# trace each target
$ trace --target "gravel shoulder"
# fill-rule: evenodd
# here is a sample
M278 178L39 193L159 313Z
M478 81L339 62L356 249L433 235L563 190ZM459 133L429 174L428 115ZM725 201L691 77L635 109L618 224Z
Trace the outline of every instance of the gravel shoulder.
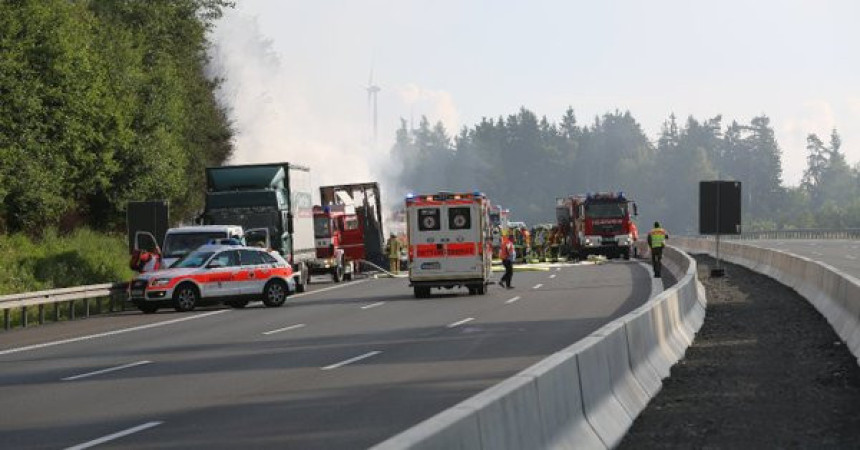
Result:
M725 263L726 278L711 278L707 275L716 260L698 254L699 274L708 295L707 317L699 333L683 359L672 370L661 391L636 420L619 447L623 449L706 448L860 448L860 368L857 361L827 322L809 303L793 290L772 279L739 266Z

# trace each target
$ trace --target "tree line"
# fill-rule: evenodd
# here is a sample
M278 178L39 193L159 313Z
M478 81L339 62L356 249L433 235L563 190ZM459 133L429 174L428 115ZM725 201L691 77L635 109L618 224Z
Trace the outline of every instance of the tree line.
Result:
M656 141L650 141L630 112L612 111L595 118L591 124L580 124L572 108L568 108L558 121L551 121L522 107L516 114L483 119L472 127L464 127L452 137L441 123L432 124L423 116L417 127L409 127L403 119L390 154L401 170L396 179L402 192L470 191L481 190L493 201L512 211L513 218L530 224L553 223L556 198L578 193L621 190L638 203L640 228L647 227L656 219L676 233L695 233L698 229L698 182L704 180L736 180L742 182L742 210L745 231L802 228L837 228L860 227L860 166L850 167L845 158L840 137L834 129L827 143L813 133L807 139L808 158L802 184L794 188L783 183L781 151L768 116L759 116L744 124L736 121L724 124L722 115L703 120L690 117L681 124L673 114L667 118Z
M103 230L124 229L124 209L129 200L168 199L174 216L185 217L201 208L205 166L222 164L231 155L231 129L224 110L216 103L213 92L217 84L205 76L207 31L230 3L225 0L5 0L0 3L0 232L28 231L35 234L46 227L74 228L82 224Z

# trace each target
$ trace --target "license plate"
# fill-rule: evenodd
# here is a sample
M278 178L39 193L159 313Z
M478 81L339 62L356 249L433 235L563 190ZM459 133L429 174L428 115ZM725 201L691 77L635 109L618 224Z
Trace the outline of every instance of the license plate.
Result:
M130 294L134 297L143 297L144 295L144 290L132 290Z

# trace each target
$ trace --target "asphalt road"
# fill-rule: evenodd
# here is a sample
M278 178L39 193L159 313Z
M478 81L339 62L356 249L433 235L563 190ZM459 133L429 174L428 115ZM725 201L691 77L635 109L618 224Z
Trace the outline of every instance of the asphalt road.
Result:
M769 248L784 251L825 263L856 278L860 279L860 241L854 240L750 240L752 241L741 241L746 244Z
M414 299L405 279L368 279L337 285L314 285L313 291L292 297L283 308L267 309L255 303L243 310L209 308L191 313L160 312L151 316L132 312L0 334L0 447L17 449L86 447L113 448L367 448L510 376L644 303L651 293L650 271L640 263L616 261L601 265L569 265L515 274L512 291L492 286L486 296L468 296L465 291L435 292L431 299Z

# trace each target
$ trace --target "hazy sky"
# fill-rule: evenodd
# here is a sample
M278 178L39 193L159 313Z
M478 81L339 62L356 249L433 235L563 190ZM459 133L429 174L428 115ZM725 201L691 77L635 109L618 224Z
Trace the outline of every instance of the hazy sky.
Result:
M656 140L662 123L673 111L682 121L690 114L701 120L722 113L725 124L765 114L771 118L783 153L784 181L796 186L805 166L805 137L812 132L827 136L835 126L843 137L843 148L851 165L860 161L860 26L860 1L505 1L408 1L404 0L326 1L237 0L237 9L227 12L214 33L213 65L225 82L222 93L238 129L236 162L283 160L311 165L320 184L362 181L383 176L399 119L426 115L434 122L441 119L453 134L462 126L471 126L482 118L515 113L522 105L555 121L572 105L580 122L591 123L595 115L616 109L630 110L651 140ZM370 118L365 86L372 66L379 87L379 142L377 151L370 149Z

